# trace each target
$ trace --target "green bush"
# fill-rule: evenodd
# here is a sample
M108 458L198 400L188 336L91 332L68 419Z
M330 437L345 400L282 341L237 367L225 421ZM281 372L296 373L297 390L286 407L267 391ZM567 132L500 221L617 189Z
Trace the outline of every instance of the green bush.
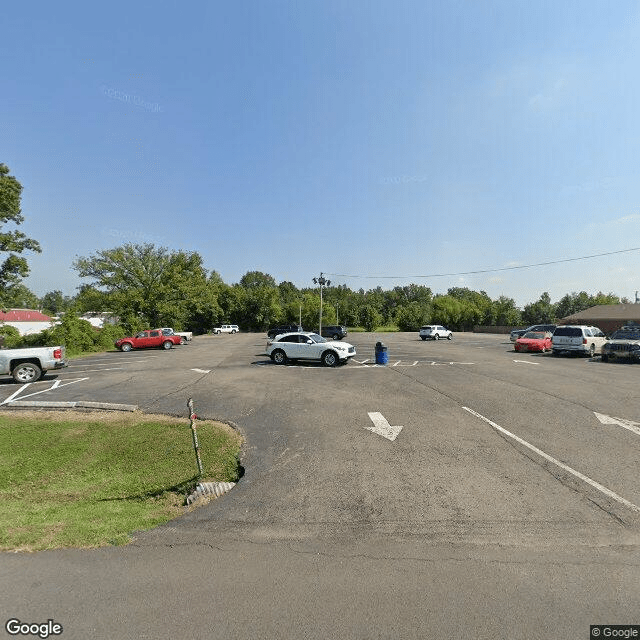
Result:
M21 341L21 337L19 331L15 327L8 325L2 325L0 328L0 335L3 339L2 343L4 347L10 348L14 348L18 346Z
M118 339L128 335L123 326L118 325L105 325L102 329L98 329L95 335L95 350L100 351L108 350L114 348L114 342Z

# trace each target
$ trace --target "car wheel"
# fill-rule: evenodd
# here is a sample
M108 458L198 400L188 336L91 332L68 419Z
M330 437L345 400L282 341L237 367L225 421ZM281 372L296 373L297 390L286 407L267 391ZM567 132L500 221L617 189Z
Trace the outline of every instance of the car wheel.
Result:
M426 341L426 336L420 336L423 341Z
M433 339L435 340L439 340L439 336L437 333L435 334Z
M339 340L340 338L341 337L337 334L334 334L332 337L333 340Z
M187 340L186 337L182 336L181 339L181 345L183 345L187 344Z
M588 353L589 357L592 358L594 357L595 353L595 344L592 343L589 348Z
M271 358L273 362L279 365L284 365L287 361L287 357L284 351L283 351L279 349L272 353Z
M325 351L323 354L321 359L324 366L330 367L334 367L339 363L339 359L336 353L332 351Z
M609 360L609 356L604 354L601 357L602 362L608 362Z
M453 336L453 335L451 332L447 337L448 340L452 340Z
M14 381L18 383L23 384L37 381L42 375L41 369L34 363L27 362L20 364L12 370L12 374Z
M132 345L129 343L125 343L121 345L120 350L123 352L128 352L132 350Z
M232 330L231 333L234 334L237 332L234 330Z
M214 332L216 333L214 334L219 335L220 333L220 331L218 330Z
M546 353L547 350L546 347L543 346L541 349L541 353Z
M166 341L162 343L162 347L164 350L168 350L172 348L173 347L173 343L170 341Z

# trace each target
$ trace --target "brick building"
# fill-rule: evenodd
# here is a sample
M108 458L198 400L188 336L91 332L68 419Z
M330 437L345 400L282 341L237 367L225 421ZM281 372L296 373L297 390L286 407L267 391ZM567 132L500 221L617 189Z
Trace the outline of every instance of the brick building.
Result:
M634 323L640 325L640 303L630 304L600 305L589 308L558 320L558 324L590 325L599 327L604 332L608 334L625 325Z

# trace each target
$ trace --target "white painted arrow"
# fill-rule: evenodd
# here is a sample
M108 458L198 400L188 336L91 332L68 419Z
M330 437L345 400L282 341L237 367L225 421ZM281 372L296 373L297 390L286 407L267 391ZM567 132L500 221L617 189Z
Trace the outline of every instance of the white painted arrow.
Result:
M594 413L595 415L602 424L614 424L620 426L633 432L640 436L640 423L624 419L609 416L595 412Z
M534 365L538 365L541 363L527 361L517 360L514 359L513 361L516 363L525 363Z
M384 416L378 412L368 412L369 417L373 423L373 426L365 427L366 429L384 437L393 442L403 428L402 426L391 426Z
M211 371L209 370L204 370L197 368L192 368L191 370L200 373L207 374Z

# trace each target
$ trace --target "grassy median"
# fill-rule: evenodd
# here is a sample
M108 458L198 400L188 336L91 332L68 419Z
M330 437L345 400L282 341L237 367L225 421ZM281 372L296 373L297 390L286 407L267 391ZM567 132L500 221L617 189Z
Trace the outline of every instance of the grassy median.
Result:
M134 531L152 527L183 514L185 498L199 480L189 420L172 417L100 412L80 413L3 411L0 415L0 550L31 551L64 547L91 547L128 543ZM201 480L235 482L238 478L238 459L242 438L230 426L215 422L198 420L197 430L204 473Z

